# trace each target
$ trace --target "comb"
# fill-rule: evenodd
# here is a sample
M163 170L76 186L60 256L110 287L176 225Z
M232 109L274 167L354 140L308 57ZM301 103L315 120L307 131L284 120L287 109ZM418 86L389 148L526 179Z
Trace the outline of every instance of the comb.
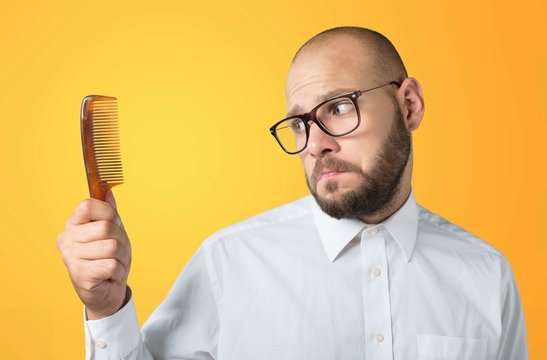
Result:
M88 95L82 100L80 118L82 145L85 166L90 195L93 198L105 201L107 191L112 187L123 183L123 178L120 148L118 119L117 108L117 99L114 97L98 95Z

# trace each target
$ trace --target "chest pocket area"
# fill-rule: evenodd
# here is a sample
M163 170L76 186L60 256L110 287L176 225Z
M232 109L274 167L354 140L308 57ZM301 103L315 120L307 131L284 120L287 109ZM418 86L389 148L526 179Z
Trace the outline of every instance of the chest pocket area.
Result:
M429 335L417 335L418 355L418 360L486 360L487 340L485 339L465 338Z

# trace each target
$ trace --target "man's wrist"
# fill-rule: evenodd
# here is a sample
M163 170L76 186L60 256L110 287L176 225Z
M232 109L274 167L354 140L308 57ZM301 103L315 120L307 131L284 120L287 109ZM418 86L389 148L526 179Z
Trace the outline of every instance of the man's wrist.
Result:
M98 310L94 310L86 306L85 309L86 320L98 320L107 317L111 316L121 310L128 303L131 298L131 291L128 285L126 288L125 297L121 305L114 306L113 308L109 308Z

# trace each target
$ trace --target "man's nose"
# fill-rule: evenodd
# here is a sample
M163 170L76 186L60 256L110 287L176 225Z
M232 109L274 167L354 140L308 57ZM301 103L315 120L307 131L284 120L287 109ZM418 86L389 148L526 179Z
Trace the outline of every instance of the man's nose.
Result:
M335 137L330 136L321 130L315 123L311 123L309 131L309 138L308 140L307 149L311 156L315 158L321 158L329 153L337 153L340 149L338 142Z

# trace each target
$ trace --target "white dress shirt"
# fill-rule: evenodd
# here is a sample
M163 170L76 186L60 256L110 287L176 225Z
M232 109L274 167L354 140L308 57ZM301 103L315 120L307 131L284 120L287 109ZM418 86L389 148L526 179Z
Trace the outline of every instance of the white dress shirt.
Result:
M310 195L221 230L204 241L180 274L166 298L152 314L140 332L132 297L121 310L106 319L85 321L87 359L217 359L221 360L294 359L311 360L356 359L379 360L439 360L528 359L525 323L521 303L512 271L505 257L492 246L417 204L412 191L405 204L395 213L380 224L370 225L357 220L336 220L323 213Z

